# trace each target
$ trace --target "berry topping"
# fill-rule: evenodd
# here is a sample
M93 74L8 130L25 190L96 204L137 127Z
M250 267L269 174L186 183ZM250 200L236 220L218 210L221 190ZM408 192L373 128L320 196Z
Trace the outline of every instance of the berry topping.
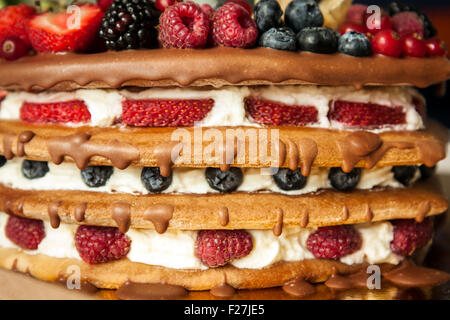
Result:
M360 249L362 241L361 234L351 226L343 225L338 226L320 227L307 238L307 248L317 258L332 259L336 260L340 258L353 253Z
M417 166L394 166L393 168L392 166L392 171L394 174L394 178L405 186L409 186L416 175L417 170L418 170Z
M296 106L298 105L290 106L285 104L272 101L249 97L245 99L246 110L252 120L258 123L268 125L302 126L310 123L314 123L318 121L318 110L313 106Z
M285 21L286 25L292 29L296 33L303 29L307 27L323 27L324 19L317 2L313 0L294 0L289 3L285 10Z
M427 165L422 165L419 167L421 176L421 180L426 180L430 178L430 177L434 175L436 168L436 166L430 167L425 166Z
M214 100L210 99L194 100L170 100L151 99L147 100L127 100L122 102L123 111L120 120L121 123L132 126L174 127L175 126L193 126L195 122L203 120L211 110L214 104Z
M0 57L2 57L6 59L7 60L15 60L23 56L27 55L29 49L27 45L25 45L23 41L16 37L9 37L5 39L1 45Z
M15 244L24 249L29 250L36 250L41 242L45 237L45 229L42 220L29 219L11 215L8 218L7 223L5 227L5 234L7 238Z
M409 34L416 33L422 36L424 35L424 33L422 21L419 17L416 12L402 12L393 16L392 19L393 28L399 35L401 37Z
M258 36L258 30L255 22L248 13L241 5L231 2L225 4L217 10L213 17L212 30L212 35L214 43L218 45L230 47L247 48L251 47L256 43Z
M3 155L0 155L0 168L4 166L6 164L7 160Z
M25 4L18 4L20 5L8 6L0 9L0 43L4 42L6 38L13 37L18 38L23 41L27 49L30 47L30 42L29 37L27 31L27 22L36 14L35 8Z
M20 119L27 122L36 123L85 123L90 121L91 115L87 107L83 101L77 100L70 101L49 103L41 103L25 102L20 109Z
M115 227L104 227L96 226L82 225L78 227L75 236L75 242L76 248L81 258L86 262L90 264L97 264L119 259L127 255L130 249L131 241L128 236L122 233Z
M155 0L155 4L156 8L162 12L167 8L177 3L181 2L181 0Z
M113 0L96 0L97 5L103 10L101 11L107 11L110 6L113 2Z
M283 13L279 4L276 0L262 0L257 2L255 6L255 14L254 12L255 19L259 32L262 33L272 28L276 28L282 25L281 17Z
M33 48L39 52L85 51L96 38L97 32L100 26L103 15L103 11L98 6L90 4L84 4L79 6L79 19L74 19L71 13L62 12L60 13L53 13L49 12L35 16L28 24L28 29L29 35Z
M155 3L151 0L137 0L129 1L115 0L106 12L101 24L101 28L99 31L99 35L104 41L107 48L113 50L119 50L157 47L158 43L158 33L156 28L159 22L160 11L155 8Z
M364 34L368 31L367 30L363 25L352 23L346 23L340 27L339 32L342 35L348 32L349 32L353 31L359 33Z
M427 47L425 42L420 35L416 34L411 34L405 36L401 38L401 41L403 49L403 53L405 56L416 57L423 57L426 55L427 51Z
M249 14L251 17L253 14L252 9L250 5L247 1L243 0L227 0L223 3L235 3L242 6Z
M370 33L375 34L383 30L388 30L392 29L392 22L390 17L385 12L381 12L381 15L379 19L376 16L373 12L369 13L365 12L363 15L363 24L367 29Z
M232 167L228 170L224 172L221 169L217 168L208 167L205 171L205 176L206 180L211 188L218 191L223 193L227 193L235 191L241 184L243 179L243 174L241 169L236 167Z
M94 188L104 186L107 182L113 173L113 167L109 166L89 166L81 171L81 176L84 183L89 187Z
M144 167L141 173L141 180L143 184L148 191L152 193L159 193L165 190L169 187L172 182L172 173L168 177L164 177L161 175L159 167Z
M273 178L276 184L280 189L288 191L291 190L298 190L302 189L305 185L307 181L307 177L302 175L300 169L292 170L288 168L279 168L276 174L273 175Z
M412 12L416 13L419 17L422 23L424 32L424 36L426 39L430 38L435 37L437 33L436 30L431 22L427 16L412 6L410 5L406 5L398 1L394 1L390 3L389 8L389 12L391 16L393 16L399 13L404 12Z
M401 220L391 221L394 226L394 237L391 243L391 249L394 253L399 255L404 256L412 255L415 250L424 247L429 241L432 237L433 229L433 225L432 220L428 218L423 221L422 223L418 223L413 220Z
M203 4L201 7L201 9L207 16L207 17L211 19L215 11L214 10L211 6L212 5L207 4ZM211 32L211 27L210 30L210 35L212 31Z
M360 57L368 56L371 54L372 50L371 46L370 41L365 35L354 31L351 31L346 33L340 37L338 47L338 51L341 53L353 56Z
M330 169L328 178L333 188L340 191L349 191L355 188L360 181L361 173L361 168L354 168L350 173L346 173L339 167L334 167Z
M28 179L34 179L41 178L45 176L49 170L48 163L44 161L40 161L24 160L22 164L21 170L24 176Z
M242 258L248 255L253 248L253 242L250 234L243 230L202 230L198 232L195 247L195 255L200 259L202 263L209 267L217 267L225 265L233 260Z
M373 38L371 43L372 45L372 49L375 54L380 54L392 57L399 57L402 53L402 45L400 41L398 34L391 30L382 30L376 34Z
M202 10L199 5L192 2L187 2L185 3L179 3L168 8L164 11L160 18L160 31L159 38L163 47L168 48L200 48L205 46L207 42L210 27L209 18Z
M363 25L363 17L364 13L366 13L368 6L359 4L355 4L351 6L347 12L346 17L346 22L351 23L362 25Z
M272 28L262 34L259 40L259 46L264 47L280 50L296 51L296 35L290 28L286 27L280 27L278 28Z
M313 52L316 53L323 53L327 54L336 53L338 45L339 33L336 31L329 28L319 27L308 28L310 27L301 30L297 35L298 46L300 50Z
M344 101L338 100L331 104L328 116L330 120L339 122L349 127L377 128L388 125L397 125L406 123L406 116L401 106L396 106L392 107L370 103L363 103Z
M447 54L447 49L445 43L437 38L434 38L426 40L427 54L429 56L446 56Z

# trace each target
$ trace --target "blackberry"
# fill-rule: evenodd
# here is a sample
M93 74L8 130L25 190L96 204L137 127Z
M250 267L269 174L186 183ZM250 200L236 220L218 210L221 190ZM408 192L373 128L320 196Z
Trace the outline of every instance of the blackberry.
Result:
M334 189L341 191L349 191L355 188L358 183L359 183L361 175L361 168L354 168L350 173L346 173L339 167L334 167L330 169L328 177L331 184Z
M117 51L127 49L152 48L157 46L158 33L156 28L159 22L160 11L156 9L154 2L151 0L114 0L103 17L99 35L105 42L106 48Z
M223 193L228 193L236 190L242 182L243 178L243 174L241 169L236 167L232 167L226 172L221 171L221 169L209 167L205 172L205 177L208 183L212 189L219 191Z
M45 176L49 170L48 163L43 161L24 160L22 164L22 168L21 169L24 176L28 179L35 179L40 178Z
M107 182L113 173L113 167L109 166L89 166L81 171L81 176L84 183L89 187L94 188L104 186Z
M169 187L172 182L172 174L167 177L164 177L161 175L159 167L144 167L141 173L141 180L143 184L148 191L152 193L159 193L163 191Z

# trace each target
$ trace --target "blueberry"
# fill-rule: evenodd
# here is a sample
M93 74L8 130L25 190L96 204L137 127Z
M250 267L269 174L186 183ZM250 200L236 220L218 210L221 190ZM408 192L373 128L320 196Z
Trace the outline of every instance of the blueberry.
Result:
M259 45L262 47L266 47L274 49L281 50L296 51L296 36L294 32L290 28L284 27L280 27L278 28L272 28L267 31L263 33L259 40Z
M434 173L436 168L436 166L430 167L425 166L427 165L422 165L419 167L421 176L421 180L426 180L430 178Z
M305 28L298 33L297 36L298 46L300 50L308 51L316 53L325 53L329 54L337 52L338 41L339 37L337 32L329 28L316 27L314 28Z
M283 190L298 190L302 189L305 185L307 181L307 177L302 175L300 169L292 170L288 168L279 168L278 172L272 176L278 187Z
M109 166L89 166L81 171L81 176L84 183L89 187L94 188L104 186L107 182L113 173L113 167Z
M48 165L48 163L44 161L40 161L24 160L22 164L22 168L21 169L24 176L28 179L35 179L39 178L44 177L49 170Z
M350 173L346 173L339 167L331 168L328 177L332 187L340 191L349 191L355 188L358 183L359 183L361 175L361 168L354 168Z
M164 177L161 175L159 167L145 167L142 171L141 176L141 180L143 184L147 190L153 193L159 193L165 190L169 187L172 182L172 174L167 177Z
M370 42L368 38L363 34L353 31L351 31L346 33L339 38L338 47L338 51L341 53L357 57L363 57L371 55L372 50Z
M205 172L205 176L206 180L210 186L212 188L223 193L228 193L236 190L242 182L243 176L242 170L240 168L232 167L227 171L225 172L218 168L214 168L208 167Z
M254 9L254 15L257 26L260 33L261 34L273 27L279 27L282 23L281 18L283 13L279 4L276 0L260 0L256 5Z
M4 166L5 165L7 161L5 157L1 155L0 156L0 168Z
M294 0L285 8L285 22L287 26L297 33L304 28L309 27L320 27L324 24L324 19L322 14L317 3L313 0Z
M417 166L394 166L393 168L392 166L392 171L394 174L394 178L405 186L409 186L411 182L415 175L418 168Z

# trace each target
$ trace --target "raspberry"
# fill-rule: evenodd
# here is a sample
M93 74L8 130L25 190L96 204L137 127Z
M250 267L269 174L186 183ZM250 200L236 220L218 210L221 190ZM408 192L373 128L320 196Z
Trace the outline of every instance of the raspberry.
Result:
M227 3L232 2L240 5L248 12L251 17L253 13L251 7L247 1L243 0L227 0L223 3Z
M363 15L366 13L367 9L367 5L355 4L351 6L347 12L346 17L346 22L353 23L361 25L363 24Z
M202 10L199 5L192 2L188 2L184 3L179 3L167 8L160 17L160 31L159 38L163 47L168 48L200 48L205 46L207 42L210 30L208 17Z
M391 221L394 226L394 237L391 243L391 250L396 254L404 256L412 255L415 250L421 248L426 245L432 236L433 230L433 225L432 220L428 218L423 221L422 223L418 223L413 220L401 220Z
M89 122L91 118L90 112L84 102L79 100L75 100L71 101L50 103L39 103L25 102L20 109L20 119L27 122L38 123L82 123Z
M200 121L205 118L214 105L214 100L210 99L194 100L167 100L152 99L148 100L126 100L122 102L123 111L119 121L124 124L132 126L172 127L177 126L193 126L196 121Z
M213 18L213 39L215 44L230 47L247 48L251 47L256 43L258 36L258 30L255 22L248 13L247 10L237 3L230 2L225 4L216 11Z
M38 246L45 236L45 231L43 223L41 220L37 220L19 217L10 215L8 219L5 229L5 233L7 238L20 247L27 250L36 250Z
M90 264L94 264L103 263L114 260L117 260L127 255L130 249L131 241L128 236L122 233L115 227L106 227L82 225L78 227L75 236L75 244L81 258L86 262Z
M23 41L27 48L31 47L30 46L30 42L26 28L28 21L36 14L35 8L24 4L21 4L13 6L8 6L0 10L0 43L4 42L6 38L11 37L16 37Z
M402 12L395 15L392 18L393 29L398 33L400 37L404 36L409 34L416 33L423 37L424 35L424 31L423 24L420 18L417 13L409 11L411 12Z
M267 125L277 125L298 126L302 126L310 123L314 123L318 121L318 112L315 106L291 106L276 102L249 97L245 99L246 110L252 119L256 122Z
M406 116L401 106L390 107L382 105L370 103L361 103L337 100L333 103L328 114L329 119L345 124L347 126L354 126L372 128L380 127L386 125L397 125L406 123Z
M339 226L321 227L315 232L309 235L307 242L307 247L309 251L311 251L316 258L334 259L335 260L355 252L360 249L362 241L361 235L353 227L344 225Z
M252 239L249 233L242 230L200 230L198 234L195 247L195 254L203 263L209 267L217 267L222 266L235 259L243 258L249 254L253 247Z

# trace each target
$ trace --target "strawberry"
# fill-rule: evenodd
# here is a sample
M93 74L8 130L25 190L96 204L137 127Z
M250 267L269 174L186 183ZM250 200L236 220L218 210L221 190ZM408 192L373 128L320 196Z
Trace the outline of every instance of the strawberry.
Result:
M386 125L397 125L406 123L406 116L401 106L392 107L370 103L361 103L345 101L339 101L332 102L328 115L329 119L339 122L347 126L354 126L370 128L374 128Z
M11 37L16 37L23 41L27 48L31 47L30 46L30 41L27 33L26 26L28 22L36 13L35 8L24 4L21 4L13 6L8 6L0 10L0 44L4 42L6 38Z
M318 112L315 106L292 106L277 102L250 97L245 100L247 114L255 121L261 124L270 125L302 126L308 124L318 122Z
M33 48L39 52L85 51L96 38L96 35L101 23L103 12L97 5L87 4L79 5L80 10L79 25L77 25L77 11L70 13L53 13L49 12L38 15L28 22L28 28L29 35Z
M20 109L20 119L27 122L38 123L80 123L89 122L91 118L90 112L84 102L79 100L72 100L72 101L49 103L39 103L25 102Z
M200 121L205 118L214 105L214 100L210 99L192 100L172 100L151 99L147 100L126 100L122 102L123 111L119 121L124 124L132 126L168 127L179 126L193 126L196 121Z
M7 223L5 227L5 234L8 239L20 247L27 250L36 250L41 241L45 238L45 231L43 223L41 220L29 219L11 215L8 218Z

